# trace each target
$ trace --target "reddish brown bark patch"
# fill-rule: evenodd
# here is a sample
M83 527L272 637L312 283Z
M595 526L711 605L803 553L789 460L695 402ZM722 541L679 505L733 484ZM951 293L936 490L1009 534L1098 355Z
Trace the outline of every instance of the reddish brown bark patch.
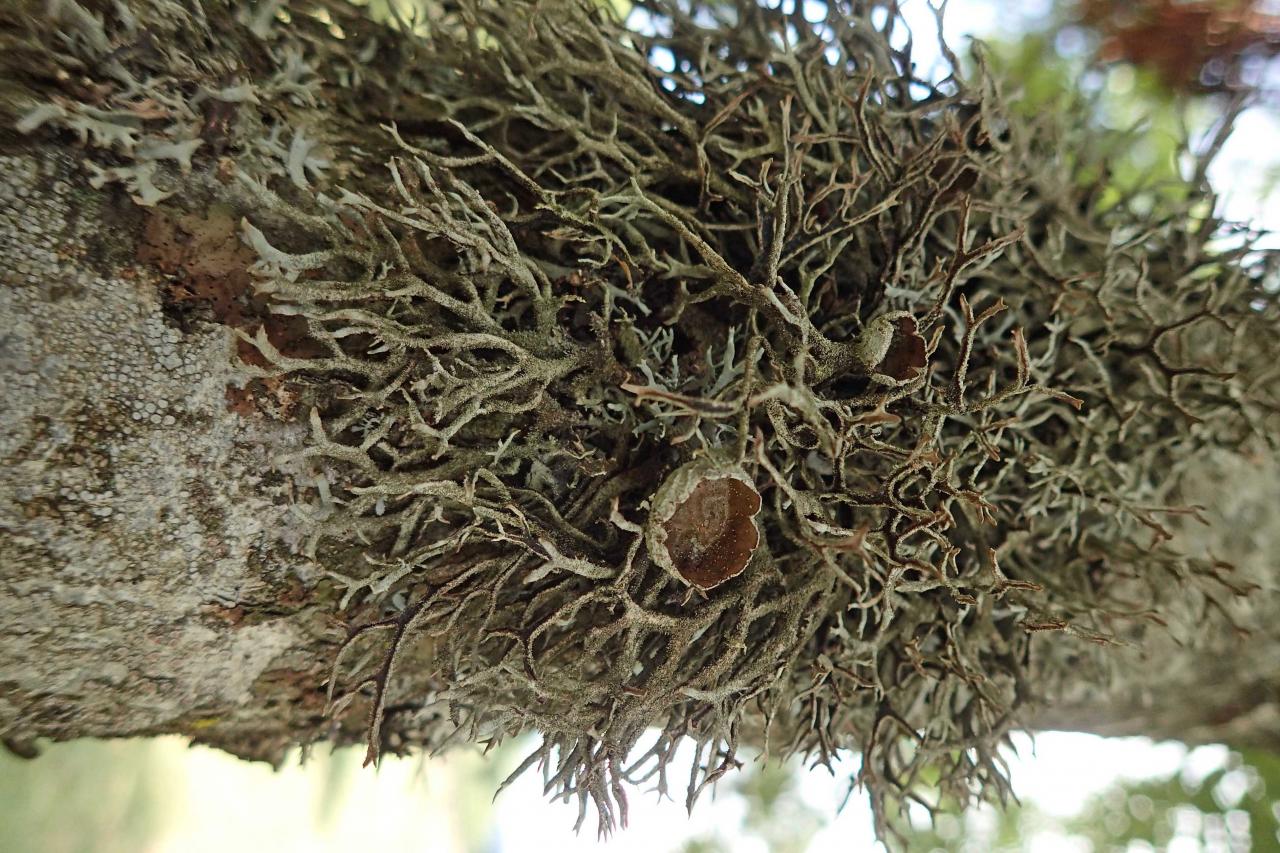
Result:
M137 260L166 274L161 296L167 312L181 317L199 307L202 318L252 334L261 326L272 344L281 354L304 359L323 354L323 350L309 337L304 318L272 314L269 305L254 290L250 269L258 255L240 239L239 225L229 210L214 207L202 214L191 213L173 217L160 210L149 211L137 250ZM228 409L246 417L258 411L285 421L291 418L296 400L295 388L280 379L256 380L246 388L227 387ZM243 362L259 367L270 367L257 348L241 340L237 342L237 354Z
M280 352L291 357L306 358L323 354L323 350L309 337L303 317L274 315L269 305L254 291L250 268L257 259L256 253L241 240L237 221L227 209L211 208L202 215L190 214L172 217L157 209L148 216L137 252L139 261L150 265L169 276L162 295L167 306L181 310L199 306L206 306L214 322L253 333L260 326L265 328L269 340ZM257 349L245 344L237 352L244 361L262 367L267 366Z
M174 218L156 210L147 217L137 255L141 262L152 265L169 276L164 294L166 301L180 306L186 303L206 304L217 322L233 327L244 328L249 325L251 282L249 268L256 260L256 254L240 240L235 220L229 212L211 210L204 216L189 214Z

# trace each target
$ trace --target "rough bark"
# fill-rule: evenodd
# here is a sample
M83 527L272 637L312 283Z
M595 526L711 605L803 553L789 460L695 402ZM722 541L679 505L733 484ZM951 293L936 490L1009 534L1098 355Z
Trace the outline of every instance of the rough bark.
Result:
M0 435L0 734L18 750L34 739L179 733L249 758L278 760L289 746L325 737L358 739L364 715L325 718L325 683L345 627L338 618L341 590L307 552L308 520L294 500L298 486L313 487L315 472L297 455L309 430L290 384L246 373L237 334L268 323L242 297L254 255L246 252L238 219L273 220L270 202L230 176L233 167L262 179L305 168L285 150L276 162L262 152L238 148L234 164L223 153L231 114L250 121L231 99L205 101L199 157L162 159L143 182L120 173L96 189L88 180L120 165L117 151L80 145L72 123L54 121L23 134L13 129L36 105L94 98L93 90L52 59L65 48L56 31L92 43L94 5L21 3L0 17L3 38L0 147L0 358L5 396ZM1253 633L1240 635L1218 614L1168 612L1169 637L1110 653L1111 687L1102 687L1091 669L1025 725L1280 748L1280 621L1275 602L1274 509L1280 501L1274 464L1227 454L1202 466L1216 552L1261 586L1232 614ZM294 98L282 87L277 108L331 146L360 144L375 152L388 142L370 126L392 115L408 122L431 108L405 88L393 102L361 97L322 80L305 82L309 97ZM272 56L250 37L241 17L210 3L208 25L190 40L204 51L189 71L193 84L205 73L210 90L250 78L261 86L287 75L287 57ZM390 707L383 737L391 748L423 744L441 735L410 707ZM397 74L394 37L379 31L385 50L366 73ZM182 39L159 3L144 7L160 37ZM151 180L181 190L167 199L153 196ZM273 344L288 351L289 329L275 326ZM139 115L164 103L138 103Z
M233 213L253 207L228 180L228 159L209 156L186 174L175 170L162 179L183 192L161 208L114 185L96 190L89 184L91 155L66 132L21 133L14 128L35 104L74 99L82 82L57 75L54 53L96 33L91 13L73 4L24 3L0 11L4 88L0 103L0 257L3 263L0 349L7 403L0 418L0 578L0 736L21 752L36 737L130 736L180 732L248 758L278 761L287 749L338 729L324 718L325 684L342 631L317 563L298 554L305 527L292 502L295 477L306 480L305 468L284 459L298 448L306 427L296 422L287 387L252 379L241 367L231 326L249 326L236 302L247 286L249 260ZM186 33L183 26L156 26L157 37L207 39L209 31ZM213 101L206 149L217 147L217 112L229 102ZM246 58L227 53L225 67L243 72ZM240 27L225 9L218 10L224 24ZM140 10L162 17L168 6Z
M161 276L135 259L141 218L128 199L84 189L74 163L53 139L45 150L9 148L0 161L5 186L0 241L7 276L0 300L4 320L4 462L0 480L4 596L0 611L0 728L8 738L138 735L181 731L226 744L239 754L271 758L319 724L317 696L331 649L325 642L326 608L304 601L317 580L313 567L289 552L288 480L275 472L274 458L296 446L300 427L237 413L227 398L244 381L233 369L227 329L201 323L182 331L164 311Z

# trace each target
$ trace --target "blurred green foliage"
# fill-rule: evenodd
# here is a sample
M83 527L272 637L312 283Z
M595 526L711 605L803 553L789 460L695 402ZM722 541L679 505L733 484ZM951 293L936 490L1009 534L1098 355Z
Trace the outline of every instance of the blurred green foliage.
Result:
M1253 751L1231 753L1226 762L1209 773L1197 776L1189 767L1169 777L1114 786L1092 800L1080 814L1065 823L1066 832L1090 840L1095 853L1130 850L1136 840L1163 850L1177 837L1198 841L1203 849L1267 851L1280 849L1280 757Z
M741 797L745 808L741 829L746 836L759 840L770 853L803 853L825 822L824 816L800 797L798 780L806 770L796 760L784 764L755 761L733 776L727 786L730 795ZM733 853L731 846L720 836L700 836L688 840L681 849L681 853Z
M148 848L148 842L162 833L172 812L164 808L182 778L169 771L154 741L136 740L105 741L88 739L46 746L41 757L29 762L0 749L0 850L10 853L131 853Z
M986 813L989 820L943 815L932 824L904 820L899 828L905 839L905 848L915 853L998 853L1025 850L1033 836L1044 833L1085 843L1093 853L1119 853L1171 849L1175 841L1196 850L1253 851L1280 850L1280 757L1256 752L1230 752L1223 762L1205 772L1192 752L1175 773L1148 779L1119 781L1091 798L1077 814L1061 819L1029 805L1012 805L1001 813Z
M1029 116L1053 110L1067 110L1074 102L1087 104L1098 125L1117 132L1095 138L1101 147L1076 153L1082 160L1078 175L1082 185L1100 182L1106 186L1094 202L1101 211L1126 202L1158 206L1162 200L1176 204L1186 198L1196 165L1180 155L1182 139L1203 137L1223 111L1226 103L1177 95L1167 90L1154 72L1124 63L1101 68L1088 65L1089 37L1075 31L1028 33L1017 41L991 42L987 58L1003 79L1016 82L1020 96L1008 99L1013 111Z
M483 757L474 751L459 751L442 761L403 759L376 771L362 767L363 748L315 749L299 767L297 753L291 755L278 772L261 763L245 762L204 747L190 747L180 738L86 740L42 745L38 758L25 761L0 748L0 853L140 853L144 851L187 853L198 839L198 850L276 850L285 838L293 851L349 850L352 837L365 837L370 803L386 807L385 815L419 818L433 825L433 835L419 846L420 830L411 824L380 830L376 835L395 850L480 851L495 849L492 795L502 778L513 770L528 742L513 742Z

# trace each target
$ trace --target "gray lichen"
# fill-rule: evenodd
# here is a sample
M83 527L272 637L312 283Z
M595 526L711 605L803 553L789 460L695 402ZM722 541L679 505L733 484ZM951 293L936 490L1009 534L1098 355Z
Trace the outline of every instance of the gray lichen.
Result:
M1006 791L995 748L1026 706L1045 700L1079 659L1106 660L1089 646L1140 640L1169 586L1210 608L1247 591L1218 560L1168 547L1167 519L1187 512L1169 478L1184 458L1258 434L1272 396L1248 364L1274 323L1237 251L1210 249L1211 227L1148 216L1141 206L1092 207L1079 179L1096 141L1068 115L1024 120L1004 114L992 80L958 81L916 97L874 26L834 13L823 27L791 22L780 44L769 13L743 3L716 27L655 3L673 34L642 38L573 3L514 15L480 3L465 9L484 40L436 32L422 50L441 75L430 96L441 114L417 139L397 130L388 187L348 189L307 254L285 253L248 225L271 296L306 321L327 355L301 361L262 351L278 368L343 382L342 403L313 414L312 452L345 463L350 478L333 536L357 538L395 566L406 604L354 634L354 645L386 633L388 653L346 686L375 690L370 755L376 754L387 694L408 643L430 637L439 687L419 701L448 703L466 739L489 740L531 727L542 731L550 790L596 800L605 826L625 810L621 784L664 774L672 749L687 737L699 744L688 800L730 768L742 737L825 761L839 748L858 748L878 808L928 765L941 769L947 796ZM762 541L742 576L703 595L663 568L639 530L670 470L706 454L729 454L763 496ZM676 54L677 71L665 75L644 58L659 46ZM665 732L648 756L627 756L645 728ZM1033 641L1040 632L1065 632L1069 657Z

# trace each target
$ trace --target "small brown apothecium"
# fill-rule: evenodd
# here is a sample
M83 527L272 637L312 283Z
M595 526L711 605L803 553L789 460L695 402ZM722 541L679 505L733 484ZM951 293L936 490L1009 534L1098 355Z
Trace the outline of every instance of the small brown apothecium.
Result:
M723 467L710 460L700 460L677 470L666 481L655 496L648 537L650 553L654 561L687 582L704 590L713 588L743 572L760 542L760 532L754 520L761 508L761 497L745 474L735 467Z

